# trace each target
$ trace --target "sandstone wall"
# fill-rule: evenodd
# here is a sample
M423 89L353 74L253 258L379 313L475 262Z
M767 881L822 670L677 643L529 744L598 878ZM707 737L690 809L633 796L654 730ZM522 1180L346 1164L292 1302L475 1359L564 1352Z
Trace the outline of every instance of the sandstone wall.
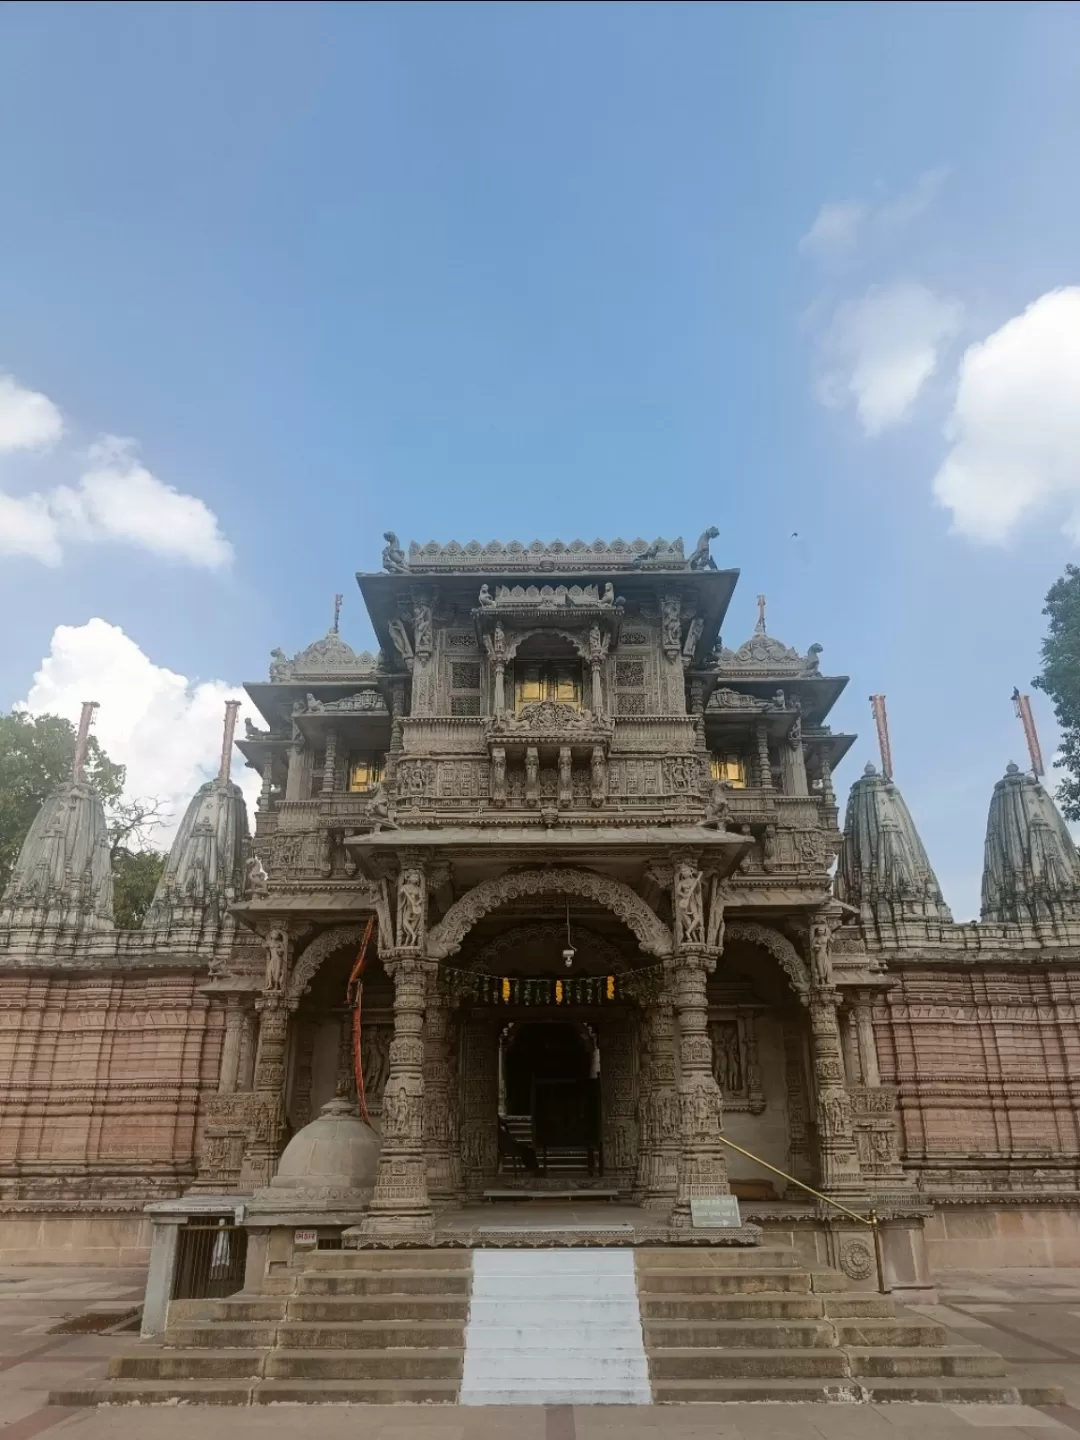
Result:
M1080 1200L1080 971L1064 965L967 969L890 964L896 983L876 1009L875 1031L883 1082L898 1086L901 1154L906 1168L929 1198L990 1203L996 1199L1048 1200L1055 1195L1074 1203Z
M217 1090L223 1018L197 990L204 977L195 973L126 972L62 975L21 973L0 975L0 1262L24 1255L68 1261L130 1261L144 1257L149 1233L140 1210L146 1201L179 1195L193 1180L204 1099Z

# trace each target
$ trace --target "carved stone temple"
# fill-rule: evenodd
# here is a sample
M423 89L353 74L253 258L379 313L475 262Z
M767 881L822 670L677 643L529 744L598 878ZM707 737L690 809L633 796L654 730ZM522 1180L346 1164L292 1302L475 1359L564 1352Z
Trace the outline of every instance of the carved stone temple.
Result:
M416 1244L494 1198L565 1193L636 1207L674 1245L733 1193L747 1222L861 1281L875 1263L866 1233L793 1179L861 1214L877 1209L895 1287L925 1290L948 1267L1080 1263L1080 867L1064 824L1040 782L1010 765L990 798L981 923L955 924L899 789L871 767L852 783L842 830L833 775L856 738L830 730L829 713L848 680L827 672L819 644L790 649L759 624L743 645L719 640L738 572L715 568L707 534L691 556L678 541L386 546L383 571L357 578L381 650L354 654L337 627L291 659L275 650L266 680L251 683L239 750L262 779L253 827L229 771L236 711L229 709L220 775L194 795L141 931L116 930L101 803L76 771L31 827L0 910L0 1259L135 1260L149 1253L148 1203L236 1212L250 1229L249 1265L286 1265L304 1227L326 1244Z

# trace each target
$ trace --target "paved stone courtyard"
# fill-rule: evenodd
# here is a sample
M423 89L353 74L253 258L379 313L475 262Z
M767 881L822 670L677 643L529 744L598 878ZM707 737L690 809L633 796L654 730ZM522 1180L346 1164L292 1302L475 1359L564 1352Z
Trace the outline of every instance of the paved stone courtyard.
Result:
M1080 1435L1080 1270L1009 1270L952 1278L941 1290L941 1303L923 1312L952 1329L959 1340L991 1346L1005 1356L1016 1378L1030 1384L1056 1384L1065 1391L1066 1405L1053 1407L910 1405L852 1406L836 1405L480 1408L366 1407L223 1409L209 1407L88 1409L61 1409L47 1405L50 1390L88 1382L103 1374L110 1355L132 1346L132 1332L120 1329L141 1300L143 1275L139 1270L38 1266L0 1268L0 1440L60 1440L210 1440L303 1435L306 1440L523 1440L706 1440L900 1440L906 1433L921 1440L960 1440L983 1428L997 1440L1031 1437L1042 1440ZM92 1314L85 1333L55 1333L56 1326Z

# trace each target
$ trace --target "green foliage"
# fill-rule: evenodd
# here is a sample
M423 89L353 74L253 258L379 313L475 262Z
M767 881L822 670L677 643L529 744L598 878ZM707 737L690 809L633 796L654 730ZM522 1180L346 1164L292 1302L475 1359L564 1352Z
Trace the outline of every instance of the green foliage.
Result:
M122 929L137 929L141 925L163 871L166 857L163 853L151 849L135 850L122 846L112 851L114 883L114 910L116 926Z
M66 719L52 715L34 717L18 710L0 716L0 891L1 895L26 833L45 798L70 779L75 752L76 730ZM108 759L95 738L90 736L85 769L86 780L97 790L106 805L119 803L123 789L126 769Z
M18 710L0 716L0 891L2 895L24 839L44 799L71 779L77 731L67 720L54 715L32 716ZM145 913L164 865L164 855L146 845L145 834L161 821L156 801L124 801L125 767L112 762L93 736L89 738L84 774L87 781L101 796L108 819L114 874L114 907L117 926L137 929Z
M1065 573L1049 590L1043 612L1049 619L1048 632L1042 643L1042 671L1033 683L1051 698L1062 734L1059 765L1067 773L1056 793L1066 818L1075 821L1080 820L1080 568L1069 563Z

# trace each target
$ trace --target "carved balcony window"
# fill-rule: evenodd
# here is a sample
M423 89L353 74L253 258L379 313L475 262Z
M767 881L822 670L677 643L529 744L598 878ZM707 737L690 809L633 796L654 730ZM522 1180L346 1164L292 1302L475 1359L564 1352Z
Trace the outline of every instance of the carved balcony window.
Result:
M385 758L381 752L363 752L350 754L348 762L347 792L353 794L363 794L375 789L383 778Z
M516 662L514 672L514 689L515 713L520 715L526 706L545 703L555 703L580 712L582 705L582 668L581 663L561 660Z
M745 789L747 785L747 764L743 755L737 753L713 751L710 756L710 773L713 781L727 782L733 789Z

